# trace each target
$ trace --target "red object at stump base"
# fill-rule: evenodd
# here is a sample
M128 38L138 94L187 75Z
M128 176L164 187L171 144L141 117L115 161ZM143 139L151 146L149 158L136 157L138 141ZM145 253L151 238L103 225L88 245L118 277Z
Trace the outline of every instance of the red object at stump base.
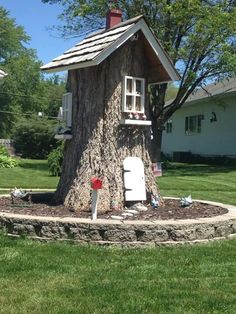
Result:
M100 178L95 177L91 179L91 186L93 190L103 189L102 188L102 180L98 179Z

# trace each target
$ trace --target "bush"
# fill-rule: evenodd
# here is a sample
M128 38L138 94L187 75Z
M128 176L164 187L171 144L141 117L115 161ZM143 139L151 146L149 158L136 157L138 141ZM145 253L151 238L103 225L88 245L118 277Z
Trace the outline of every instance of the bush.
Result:
M8 151L6 147L2 145L0 145L0 155L5 156L9 156L9 155Z
M52 150L48 156L47 162L48 160L49 173L54 176L60 176L61 174L63 157L64 143L63 143L56 148L57 149Z
M13 133L13 139L15 143L15 147L16 153L20 155L25 158L40 159L46 159L51 150L55 148L58 142L54 138L54 132L55 122L41 118L32 118L30 119L23 119L18 122L15 126Z
M10 156L8 152L7 148L2 145L0 145L0 168L12 168L18 165L18 161L15 159L11 157Z
M0 155L0 168L13 168L17 166L18 165L18 161L15 159L9 156Z

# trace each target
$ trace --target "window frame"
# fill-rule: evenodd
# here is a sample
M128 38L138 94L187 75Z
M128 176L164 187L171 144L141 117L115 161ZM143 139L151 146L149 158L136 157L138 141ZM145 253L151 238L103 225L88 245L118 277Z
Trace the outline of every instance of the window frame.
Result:
M173 120L172 119L168 119L166 123L166 132L167 134L171 134L173 130Z
M185 119L185 134L187 135L191 135L200 134L202 130L202 125L203 115L201 114L199 114L197 115L186 116Z
M124 76L123 81L123 96L122 107L122 111L128 113L145 113L145 80L144 78L128 76ZM127 109L127 96L130 96L132 100L132 109ZM139 81L141 82L141 94L137 93L136 88L136 82ZM132 81L132 88L131 92L128 92L127 89L127 81L130 80ZM136 98L139 97L140 99L140 104L141 110L136 110Z

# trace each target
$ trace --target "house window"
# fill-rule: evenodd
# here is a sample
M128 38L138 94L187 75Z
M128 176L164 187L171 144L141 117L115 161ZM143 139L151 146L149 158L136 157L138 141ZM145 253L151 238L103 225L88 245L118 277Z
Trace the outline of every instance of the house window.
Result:
M172 133L172 119L169 119L166 124L166 133Z
M72 93L67 93L63 95L62 104L62 118L66 125L66 127L71 128L72 126Z
M145 80L146 79L127 76L124 77L123 88L123 111L125 112L129 112L144 113L144 109L145 91Z
M188 135L199 133L201 132L201 123L203 116L201 115L197 115L193 116L189 116L185 118L185 134Z

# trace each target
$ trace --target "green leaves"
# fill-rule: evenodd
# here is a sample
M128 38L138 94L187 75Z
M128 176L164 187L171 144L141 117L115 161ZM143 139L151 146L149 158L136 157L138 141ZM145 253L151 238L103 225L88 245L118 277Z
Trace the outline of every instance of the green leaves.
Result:
M13 168L17 166L18 165L18 161L15 159L9 156L1 155L0 153L0 168Z
M137 0L120 0L115 3L123 12L124 20L142 14L160 41L162 45L168 52L181 76L180 87L178 92L171 105L166 106L162 99L167 99L166 94L166 88L160 88L156 87L157 97L153 97L154 102L150 107L151 114L155 119L164 123L177 109L181 107L191 93L198 87L207 82L230 76L236 75L236 1L228 0L161 0L155 1L147 0L143 1ZM43 0L44 3L58 4L62 5L63 13L60 18L64 21L64 27L61 32L63 36L74 34L80 34L85 31L105 26L105 18L108 8L108 2L100 0L71 0L67 1L59 0Z
M22 26L17 26L14 19L10 19L9 16L9 12L2 7L0 5L0 62L5 62L10 58L16 55L25 51L24 43L27 43L30 38L31 37L27 36Z
M56 147L57 143L54 138L54 134L55 122L42 118L32 117L25 119L20 120L15 126L13 136L13 140L14 138L16 152L22 156L28 158L41 159L46 158L50 151Z
M0 101L1 105L0 112L0 138L7 138L11 136L14 125L22 116L22 113L36 114L41 111L46 115L56 116L61 103L62 95L65 89L65 82L60 82L57 76L45 80L40 70L41 63L38 59L34 50L26 48L25 45L29 39L24 30L23 27L16 25L15 20L10 18L8 13L4 8L0 7L0 68L6 71L8 75L4 80L0 88Z
M61 175L63 158L64 144L64 142L62 142L58 147L51 151L49 155L48 156L47 160L50 174L53 176L59 176Z
M11 157L8 152L6 148L2 145L0 145L0 168L12 168L18 165L18 160L15 160L17 159Z

